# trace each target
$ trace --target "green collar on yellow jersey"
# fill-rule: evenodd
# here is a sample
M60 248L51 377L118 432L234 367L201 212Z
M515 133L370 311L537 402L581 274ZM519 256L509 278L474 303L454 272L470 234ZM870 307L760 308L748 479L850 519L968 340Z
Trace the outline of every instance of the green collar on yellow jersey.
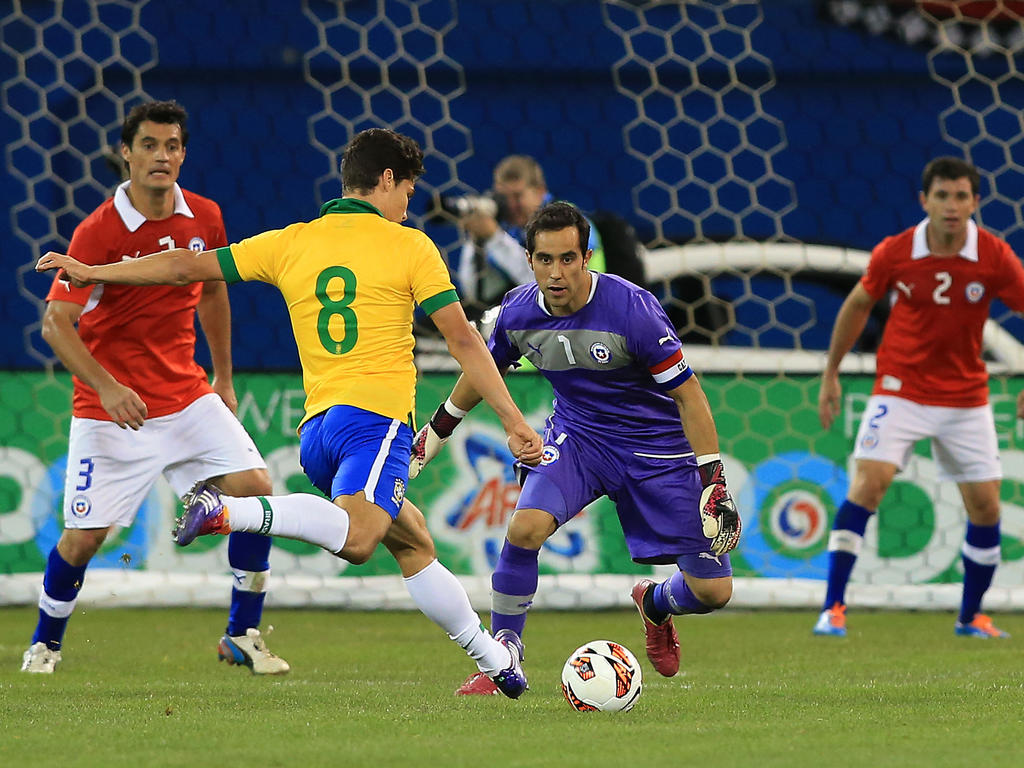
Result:
M352 198L337 198L329 201L322 205L319 215L321 216L333 213L374 213L383 217L381 211L369 202L360 199Z

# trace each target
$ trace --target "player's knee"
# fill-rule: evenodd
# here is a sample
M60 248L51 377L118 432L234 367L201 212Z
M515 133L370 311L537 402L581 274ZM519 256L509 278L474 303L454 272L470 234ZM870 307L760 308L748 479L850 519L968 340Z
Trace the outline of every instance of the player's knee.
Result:
M267 469L252 469L211 478L209 481L215 485L228 495L244 497L249 496L264 496L273 494L273 485Z
M697 600L712 610L720 609L726 606L731 599L733 591L732 579L715 579L704 583L695 588L691 587Z
M720 595L715 595L712 599L705 601L701 601L706 605L713 610L717 610L725 607L729 602L731 598L731 589L728 594Z
M507 535L508 542L516 546L524 549L539 550L549 536L546 532L534 530L520 530L514 531L510 529Z
M355 565L361 565L368 561L386 535L387 527L391 522L389 516L376 514L370 515L354 515L350 509L350 525L345 544L339 554L342 558ZM381 518L387 522L386 526Z
M980 503L973 504L968 510L968 517L971 523L981 526L992 526L1000 523L1000 505L998 499L990 502Z
M342 550L337 554L350 563L354 565L361 565L367 562L373 554L376 548L376 542L371 544L368 540L360 539L353 541L351 535Z
M249 481L252 486L252 491L247 495L254 495L265 496L273 494L273 487L268 470L258 470L255 476Z
M851 485L848 495L850 501L866 509L877 511L889 485L875 478L862 478Z
M350 563L354 565L362 565L369 561L369 560L372 555L372 550L360 550L349 554L351 555L347 558Z
M866 467L858 465L848 493L849 500L858 505L870 510L878 509L893 479L894 467Z
M98 529L65 529L58 543L58 552L65 561L74 566L81 566L87 564L96 553L107 537L110 528L100 528Z
M415 507L407 503L389 529L382 542L405 570L406 563L423 564L419 567L424 567L436 558L436 549L423 516Z
M507 534L508 541L515 546L527 549L538 550L557 528L557 524L550 514L537 510L517 510L510 523Z

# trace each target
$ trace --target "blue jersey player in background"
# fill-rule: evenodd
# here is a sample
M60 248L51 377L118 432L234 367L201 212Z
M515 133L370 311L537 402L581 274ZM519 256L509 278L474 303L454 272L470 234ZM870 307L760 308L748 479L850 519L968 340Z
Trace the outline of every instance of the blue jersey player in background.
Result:
M647 656L659 674L672 677L679 669L679 646L672 615L710 612L725 605L732 596L732 570L727 553L738 543L742 523L725 484L716 430L708 401L698 380L683 358L680 342L660 304L650 292L616 276L589 271L590 252L580 245L588 242L590 224L572 204L555 201L540 209L528 222L526 254L536 282L513 289L503 299L488 346L499 370L505 372L524 356L552 383L556 400L545 434L544 458L537 467L523 467L523 488L492 578L492 632L508 627L521 635L538 583L538 557L541 546L557 529L602 495L613 500L632 559L642 564L678 564L679 571L660 585L645 578L634 586L631 594L645 624ZM459 422L481 399L463 377L415 440L411 462L411 477L433 458ZM483 675L472 675L458 691L463 694L493 694L493 683Z

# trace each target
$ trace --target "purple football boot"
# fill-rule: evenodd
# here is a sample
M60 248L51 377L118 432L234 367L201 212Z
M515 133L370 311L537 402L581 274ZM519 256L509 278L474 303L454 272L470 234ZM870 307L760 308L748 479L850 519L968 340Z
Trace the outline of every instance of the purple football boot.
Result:
M198 481L183 498L184 512L176 521L171 535L178 546L186 546L201 535L230 533L227 508L222 503L220 489L206 481Z
M522 662L524 655L524 646L518 634L513 629L503 629L495 634L494 638L508 649L513 661L509 667L501 671L491 679L499 691L509 698L516 699L528 688L528 681L522 666Z

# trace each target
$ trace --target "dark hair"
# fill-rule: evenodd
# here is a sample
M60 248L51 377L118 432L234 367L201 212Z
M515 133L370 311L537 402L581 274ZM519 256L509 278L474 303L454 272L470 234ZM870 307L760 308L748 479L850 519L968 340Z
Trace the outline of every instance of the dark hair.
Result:
M389 168L393 171L396 181L415 180L424 173L423 152L414 139L388 129L372 128L360 132L350 141L344 153L341 163L343 193L364 192L376 187L384 171Z
M186 110L174 100L168 101L151 101L137 105L132 109L122 125L121 136L121 141L130 148L142 122L147 121L163 124L176 124L180 126L182 146L186 146L188 141L187 121L188 117Z
M525 227L526 237L526 249L528 253L533 254L535 246L536 233L543 231L556 231L569 227L575 227L579 234L579 242L581 253L586 253L590 235L590 224L586 218L576 206L564 201L555 201L541 207L530 218Z
M927 197L933 182L936 178L948 180L956 180L962 178L968 178L971 184L972 193L978 195L980 187L980 175L975 166L963 160L953 157L945 156L933 159L926 166L922 175L922 190Z

